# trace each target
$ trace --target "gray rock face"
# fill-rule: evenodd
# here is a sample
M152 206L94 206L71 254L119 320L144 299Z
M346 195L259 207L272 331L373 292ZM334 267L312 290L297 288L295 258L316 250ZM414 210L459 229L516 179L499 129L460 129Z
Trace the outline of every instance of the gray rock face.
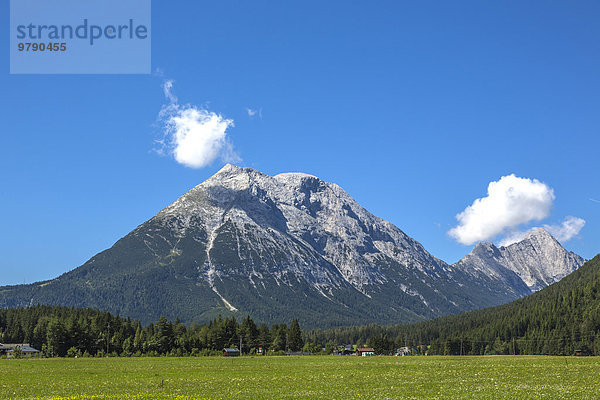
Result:
M504 265L509 269L515 272L527 285L533 291L539 290L561 279L580 267L585 261L582 257L563 248L559 242L544 229L538 228L531 232L521 241L499 249L505 260Z
M558 281L581 266L585 262L583 258L572 252L565 250L545 229L539 228L529 233L526 237L519 242L500 248L491 243L480 243L466 256L454 265L456 268L477 276L487 276L500 282L504 282L522 296L532 293Z
M505 261L503 256L499 249L492 243L486 242L482 242L477 244L471 252L453 266L457 269L472 275L481 280L488 280L488 285L492 287L505 288L507 296L522 297L532 293L530 289L516 273L505 266Z
M226 225L234 227L239 234L236 238L236 259L246 272L263 268L266 262L276 259L282 273L291 274L326 290L345 281L364 294L368 294L367 287L387 282L389 278L377 265L379 259L386 258L424 273L442 276L448 268L444 262L432 256L417 242L390 223L369 213L336 184L328 183L313 176L301 173L285 173L272 177L249 168L241 168L228 164L215 175L190 191L157 215L156 221L174 230L179 237L184 237L188 230L204 230L208 235L207 260L205 275L206 281L213 281L213 276L222 273L210 256L215 240ZM247 241L249 235L253 238L251 247L262 256L254 257L237 245ZM282 252L276 255L271 251L275 248L281 248Z

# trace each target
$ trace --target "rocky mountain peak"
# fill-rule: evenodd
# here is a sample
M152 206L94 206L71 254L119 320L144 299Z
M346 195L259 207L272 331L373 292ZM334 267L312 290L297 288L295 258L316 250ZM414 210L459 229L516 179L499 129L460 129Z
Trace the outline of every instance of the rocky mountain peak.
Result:
M526 236L526 238L539 238L549 240L547 239L555 240L553 236L547 231L543 228L539 227L531 230Z
M541 246L547 245L560 246L560 244L546 229L539 227L531 230L518 242L502 247L509 247L515 244L520 243L531 243L532 245Z
M543 228L535 228L520 241L507 246L497 247L491 243L478 243L470 253L455 265L459 268L474 273L482 271L491 276L501 271L510 271L518 276L527 286L532 291L536 291L561 279L582 265L585 260L574 253L565 250L553 236Z
M581 266L585 262L583 258L572 252L566 250L552 235L542 228L533 229L523 240L499 249L503 255L505 265L519 275L530 288L535 291L558 281Z
M247 186L251 181L258 181L272 178L267 175L254 169L247 167L240 167L228 163L208 179L197 186L209 186L220 185L230 187L238 187L240 182L245 182Z
M230 163L226 163L215 175L226 173L233 173L240 172L244 169L243 167L239 167L235 165Z
M473 255L484 256L497 256L501 253L499 253L499 249L491 242L479 242L473 249L473 250L469 253Z

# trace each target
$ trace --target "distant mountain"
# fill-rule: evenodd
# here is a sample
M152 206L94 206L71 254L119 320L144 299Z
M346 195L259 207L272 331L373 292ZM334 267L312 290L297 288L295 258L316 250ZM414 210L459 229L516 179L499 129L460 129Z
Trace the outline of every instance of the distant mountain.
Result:
M560 280L583 265L585 260L577 254L565 250L558 241L542 228L538 228L530 233L521 241L499 249L504 256L506 267L518 274L531 290L536 291Z
M514 295L513 299L525 296L533 293L527 285L517 274L506 266L504 258L501 252L493 243L485 242L480 242L475 246L471 252L458 262L452 266L456 269L472 275L477 279L490 281L489 286L505 287Z
M415 321L504 303L530 293L516 271L545 271L544 265L528 266L527 261L542 259L526 254L526 246L519 257L516 251L511 266L503 264L487 266L480 263L471 268L465 263L451 266L429 254L422 245L388 222L369 213L337 185L303 173L286 173L272 177L251 169L227 165L212 177L194 188L105 251L100 253L78 268L50 281L0 288L0 307L10 307L43 304L98 308L141 320L144 324L156 320L162 315L187 321L207 321L219 314L251 315L255 320L268 323L287 321L297 316L304 327L320 327L372 323L395 323Z
M508 246L497 248L493 243L478 243L470 253L453 266L476 276L485 276L503 281L509 286L514 288L523 296L543 288L558 281L578 268L585 262L583 258L572 252L567 251L548 232L541 228L537 228L531 232L521 241Z

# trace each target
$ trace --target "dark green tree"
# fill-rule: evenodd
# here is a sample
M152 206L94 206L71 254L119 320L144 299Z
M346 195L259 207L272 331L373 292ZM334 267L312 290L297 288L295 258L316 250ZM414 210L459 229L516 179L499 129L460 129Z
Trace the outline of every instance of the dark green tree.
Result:
M271 344L271 349L275 351L283 351L287 350L288 344L288 329L286 324L273 324L271 331L271 335L273 339L272 346Z
M263 348L264 354L270 349L272 341L272 338L271 333L269 329L265 323L261 324L258 330L257 346L259 346Z
M300 329L299 323L297 319L294 319L292 322L288 331L288 347L290 351L299 351L303 348L304 342L302 338L302 333Z
M156 324L155 329L155 339L157 343L159 353L164 354L170 352L173 347L175 339L173 329L172 322L168 321L166 317L162 316Z
M66 334L66 330L62 322L58 318L54 318L49 322L47 330L47 342L48 350L49 354L60 356L65 356L67 351Z
M253 320L248 315L242 322L239 329L239 333L242 338L242 345L243 349L239 349L244 353L248 353L251 349L255 348L258 336L258 330Z

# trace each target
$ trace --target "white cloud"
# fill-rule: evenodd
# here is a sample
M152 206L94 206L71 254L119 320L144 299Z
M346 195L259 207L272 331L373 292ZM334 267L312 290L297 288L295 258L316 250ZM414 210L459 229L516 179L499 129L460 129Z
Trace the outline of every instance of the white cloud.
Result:
M172 90L174 81L172 80L167 80L162 84L164 94L166 98L171 102L169 103L177 103L178 101L177 97L172 93Z
M472 244L478 241L487 240L507 231L513 231L519 226L528 222L542 220L548 216L555 196L552 188L537 180L517 177L512 174L489 183L486 197L477 199L462 212L457 215L458 225L447 232L461 244Z
M571 239L577 235L585 225L586 221L577 217L569 216L564 219L561 225L544 225L544 227L552 236L560 242L563 243Z
M202 168L212 163L226 146L226 131L228 127L233 125L233 120L225 119L220 115L193 107L181 108L174 115L170 116L166 123L167 129L171 137L172 150L175 158L178 162L189 167L196 168Z
M258 115L259 118L262 119L262 108L256 109L246 108L246 111L249 117L252 118Z
M173 94L173 80L168 80L163 83L164 96L170 101L168 105L163 106L159 114L159 119L164 127L164 138L158 141L160 148L156 151L161 155L167 152L173 156L177 162L191 168L201 168L209 165L219 157L227 162L237 162L241 161L227 137L227 128L234 126L233 120L225 118L221 115L193 105L179 105L177 97Z

